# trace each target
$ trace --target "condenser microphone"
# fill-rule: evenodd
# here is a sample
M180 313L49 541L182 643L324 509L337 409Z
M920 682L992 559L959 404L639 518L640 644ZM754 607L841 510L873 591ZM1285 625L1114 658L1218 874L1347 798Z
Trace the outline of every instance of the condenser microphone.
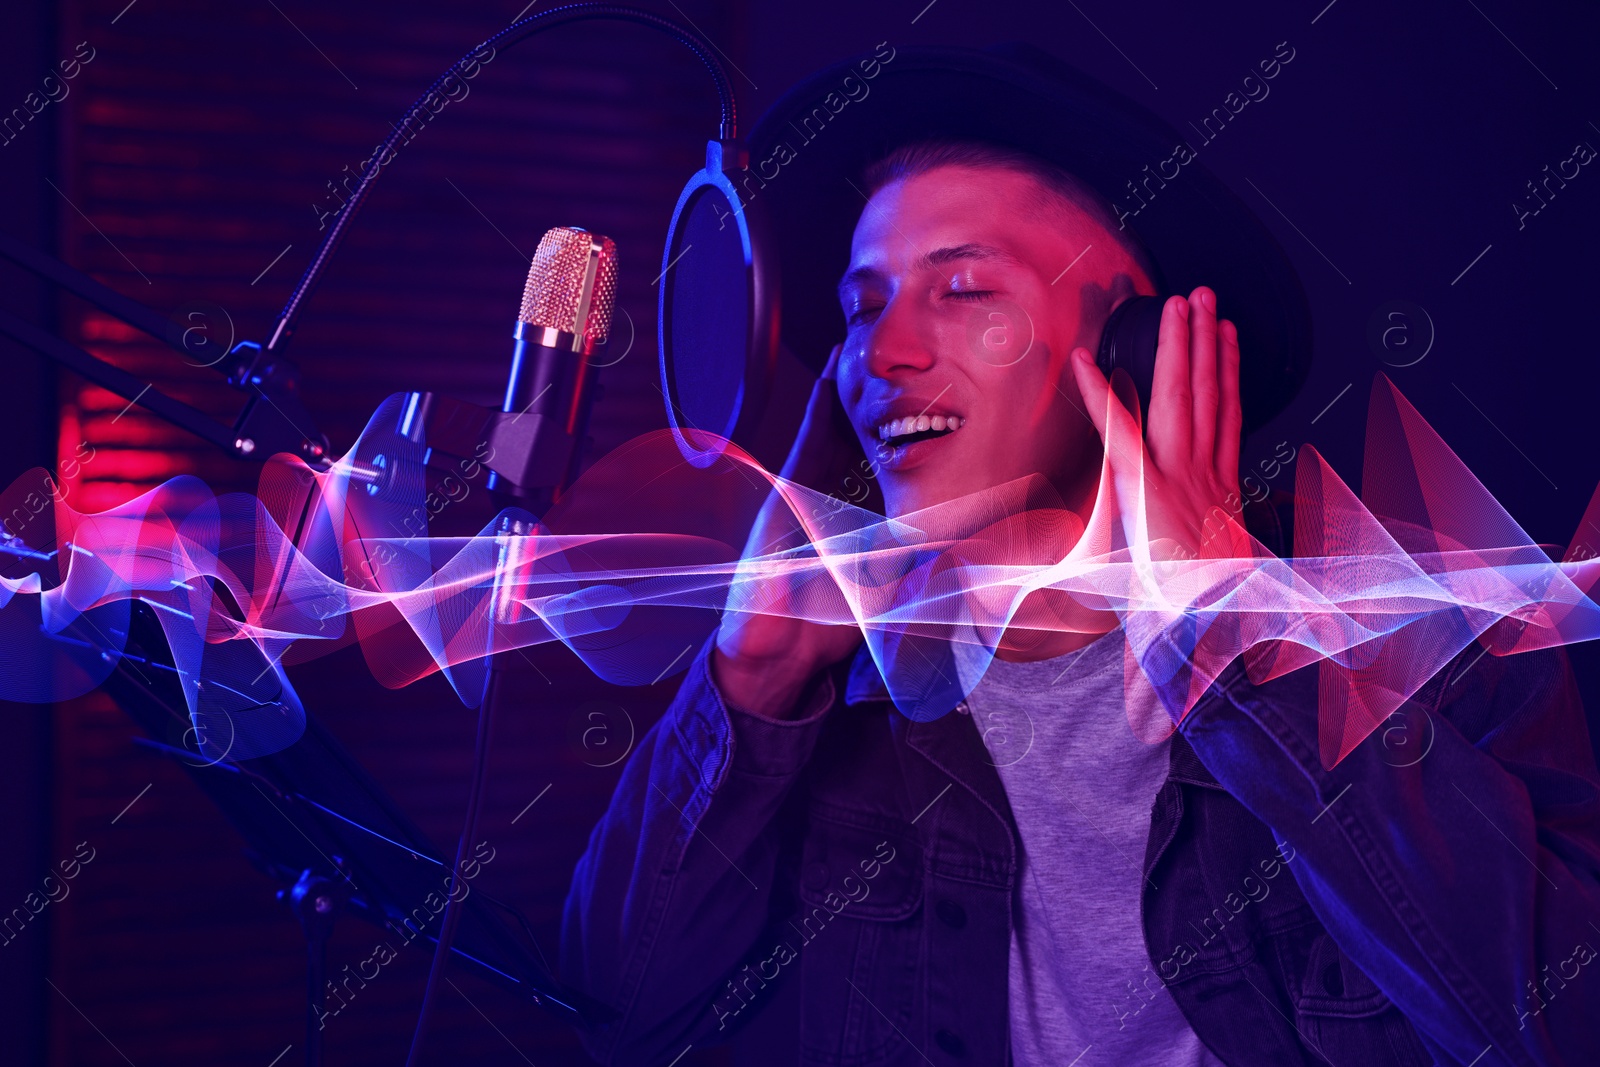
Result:
M421 463L440 470L464 470L463 462L480 463L489 470L488 488L499 496L501 507L514 503L537 512L560 496L576 477L591 404L598 396L597 377L599 349L606 342L616 301L617 251L613 240L577 227L554 227L543 236L531 264L515 328L512 363L500 410L430 392L408 392L399 406L397 433L423 448ZM394 470L380 455L355 457L349 476L375 495L385 492Z
M615 304L617 277L616 249L613 240L577 227L553 227L544 234L532 260L514 333L513 356L501 412L490 413L480 439L490 446L488 487L503 504L517 502L538 513L558 497L576 475L594 389L596 347L606 341ZM529 549L529 537L538 531L532 518L508 507L496 520L497 553L491 596L494 625L510 627L529 618L517 598L535 553ZM485 779L492 717L504 675L497 658L490 658L480 705L472 784L453 871L460 871L476 831ZM407 1066L418 1061L430 1010L461 916L458 897L447 898ZM459 407L438 406L436 425L424 427L431 441L447 425L459 434L470 414Z
M593 358L597 347L607 341L616 301L617 279L616 245L610 238L573 226L550 228L543 236L530 265L517 322L513 328L514 348L496 436L532 431L534 453L542 456L547 476L533 483L519 482L511 492L524 497L537 488L561 492L575 476L595 390L596 367ZM507 491L506 479L492 472L489 488ZM565 453L564 460L552 458L557 451Z

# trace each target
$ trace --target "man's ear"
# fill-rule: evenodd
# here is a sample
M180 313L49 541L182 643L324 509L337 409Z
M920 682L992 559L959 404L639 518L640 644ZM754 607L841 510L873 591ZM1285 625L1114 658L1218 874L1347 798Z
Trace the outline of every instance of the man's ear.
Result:
M1079 329L1071 347L1086 347L1093 353L1098 353L1100 340L1105 324L1116 307L1132 296L1143 295L1133 276L1126 272L1118 272L1107 287L1090 280L1079 287Z

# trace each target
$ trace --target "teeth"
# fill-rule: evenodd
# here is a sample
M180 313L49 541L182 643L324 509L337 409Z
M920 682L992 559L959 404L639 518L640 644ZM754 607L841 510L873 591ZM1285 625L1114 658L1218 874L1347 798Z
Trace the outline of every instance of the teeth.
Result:
M942 430L954 431L964 425L965 420L959 417L938 415L932 416L909 416L892 420L879 425L877 435L882 440L928 430Z

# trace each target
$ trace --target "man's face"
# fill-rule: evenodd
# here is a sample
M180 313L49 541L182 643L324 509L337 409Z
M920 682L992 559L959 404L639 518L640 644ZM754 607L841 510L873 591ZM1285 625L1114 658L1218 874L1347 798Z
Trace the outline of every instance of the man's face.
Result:
M1063 202L1060 210L1041 215L1036 206L1040 187L1031 176L1007 170L946 166L885 186L870 200L854 232L850 264L839 290L848 329L838 367L839 395L868 457L876 460L888 515L901 515L1034 473L1046 476L1074 509L1091 499L1099 469L1100 443L1073 380L1068 360L1077 345L1094 349L1106 313L1127 295L1154 291L1130 258L1092 219Z

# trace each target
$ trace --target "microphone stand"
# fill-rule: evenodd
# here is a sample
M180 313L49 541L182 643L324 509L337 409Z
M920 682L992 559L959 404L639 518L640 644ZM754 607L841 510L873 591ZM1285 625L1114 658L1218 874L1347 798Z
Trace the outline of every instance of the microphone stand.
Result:
M265 345L243 341L218 362L229 383L251 395L231 429L90 354L0 309L0 331L238 458L262 460L281 451L298 455L319 472L330 469L328 440L318 432L298 396L298 368L283 355L305 305L368 193L414 118L436 99L451 78L460 79L485 51L507 48L558 25L595 20L622 21L660 30L687 47L699 58L714 81L720 104L719 141L737 141L736 106L729 79L711 44L696 32L650 12L615 4L577 3L529 16L505 28L449 67L408 110L369 161L356 188L336 218L283 309ZM422 434L440 454L470 455L482 441L507 447L507 459L487 465L510 484L513 498L541 514L577 474L582 437L593 395L594 365L584 362L576 417L565 424L532 415L529 426L517 427L519 415L492 411L429 393L410 393L402 433ZM187 353L181 330L153 311L52 258L0 233L0 254L73 292L116 317ZM287 891L308 939L308 1013L315 1019L321 993L314 980L324 971L327 930L340 905L311 882ZM502 673L491 656L476 732L473 779L451 879L457 878L478 824L494 710L503 688ZM418 1064L434 997L462 911L449 893L406 1067ZM507 567L519 538L533 532L532 522L503 515L495 531ZM351 472L351 478L369 481L369 490L383 478L382 472ZM495 593L507 570L497 566Z
M476 833L487 776L487 761L494 721L506 680L502 653L494 653L493 627L518 623L526 610L516 601L516 578L528 558L525 539L537 531L537 521L517 515L517 508L542 516L573 480L580 465L584 433L597 389L593 348L585 348L575 373L567 376L571 391L564 388L548 400L544 389L524 406L522 393L535 386L513 372L501 414L511 417L508 426L527 415L538 429L550 431L535 440L545 448L534 448L530 457L544 460L540 466L553 475L543 485L525 477L516 482L491 478L490 491L501 512L496 523L497 556L489 604L491 638L484 693L479 708L472 780L453 875L458 875ZM460 915L455 898L447 894L438 945L430 966L406 1067L415 1067L420 1061L430 1017ZM518 326L519 345L523 323Z
M189 729L180 741L174 736L188 720L177 671L155 609L138 601L128 617L126 641L104 689L150 737L134 738L135 745L176 760L242 836L249 861L282 887L276 895L293 910L305 936L306 986L305 1061L308 1067L321 1067L326 1018L343 1010L343 1001L329 1013L329 989L326 945L339 918L351 914L409 940L439 940L425 900L439 890L447 861L316 717L307 715L305 735L289 748L241 763L207 753ZM609 1008L557 983L526 920L514 909L475 887L462 901L466 925L449 952L466 968L579 1027L591 1027L615 1017ZM497 912L515 919L524 938L519 939Z

